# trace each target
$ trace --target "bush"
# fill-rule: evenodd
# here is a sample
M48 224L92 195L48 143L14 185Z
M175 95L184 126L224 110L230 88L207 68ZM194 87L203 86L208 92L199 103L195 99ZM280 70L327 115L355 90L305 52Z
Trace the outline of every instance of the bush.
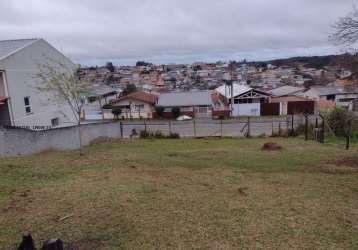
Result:
M180 116L181 112L179 107L173 107L171 111L174 118L176 119Z
M115 105L112 109L112 113L118 120L119 117L122 113L122 109L119 107L115 107Z
M160 130L154 131L156 132L151 132L143 130L141 131L140 132L140 138L143 139L179 139L180 137L180 135L176 133L171 133L167 136L163 134Z
M163 118L164 114L165 108L161 106L155 106L155 111L157 115L159 118Z
M351 132L355 132L351 130L350 126L355 124L356 120L357 120L353 112L343 108L336 108L336 109L330 112L326 115L328 123L331 128L337 137L338 136L346 136Z
M165 138L165 134L164 136L163 133L161 131L157 130L154 134L153 137L157 139L160 139Z
M151 137L152 136L150 132L143 130L141 131L140 132L140 138L143 139L147 139Z
M168 137L166 138L173 139L180 139L180 135L177 133L170 133Z

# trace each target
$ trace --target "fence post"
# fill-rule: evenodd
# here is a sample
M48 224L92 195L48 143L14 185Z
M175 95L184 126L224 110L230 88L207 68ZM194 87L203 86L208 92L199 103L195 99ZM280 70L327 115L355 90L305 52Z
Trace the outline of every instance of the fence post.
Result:
M223 120L221 118L221 139L223 136Z
M305 141L308 141L308 117L309 116L305 115Z
M290 130L289 132L290 129L289 126L290 128L289 124L290 124L289 120L289 116L287 114L286 121L286 130L287 128L286 134L288 138L290 134Z
M294 124L294 114L292 114L291 127L291 134L293 137L295 133Z
M250 138L251 136L251 128L250 121L250 117L248 117L248 125L247 138Z
M282 134L281 121L279 121L279 124L278 133L280 137Z
M124 123L120 122L120 132L122 140L124 135L123 134L123 124Z
M145 131L146 133L147 131L147 126L146 121L144 121Z
M272 136L274 136L274 121L272 121Z
M172 134L171 121L168 122L169 130L169 134Z
M324 145L325 141L325 121L326 120L322 119L322 124L321 139L321 143L323 143Z
M196 136L196 122L194 118L193 122L194 136L195 138Z

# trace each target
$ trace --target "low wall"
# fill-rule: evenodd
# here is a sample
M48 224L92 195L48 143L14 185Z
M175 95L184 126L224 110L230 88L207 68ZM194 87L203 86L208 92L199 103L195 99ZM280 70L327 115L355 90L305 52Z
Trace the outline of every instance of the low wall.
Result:
M80 145L79 131L79 127L68 127L64 128L61 128L43 131L36 131L14 128L0 128L0 156L5 156L28 155L37 153L48 150L68 150L79 149ZM81 125L82 143L84 145L88 145L93 141L100 138L110 138L115 139L122 138L120 122L112 122L108 123L92 124Z

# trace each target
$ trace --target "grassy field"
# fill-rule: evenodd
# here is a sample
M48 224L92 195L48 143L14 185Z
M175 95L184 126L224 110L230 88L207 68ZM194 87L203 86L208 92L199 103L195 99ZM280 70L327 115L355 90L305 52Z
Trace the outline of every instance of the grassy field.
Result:
M276 139L217 140L165 140L121 141L90 146L85 149L85 155L80 157L78 152L47 152L35 156L0 159L0 245L5 246L19 241L23 232L31 232L38 242L50 238L60 238L67 242L73 242L82 249L317 249L358 249L358 150L345 151L332 145L322 145L297 139ZM260 149L266 141L277 142L283 147L283 151L267 152Z

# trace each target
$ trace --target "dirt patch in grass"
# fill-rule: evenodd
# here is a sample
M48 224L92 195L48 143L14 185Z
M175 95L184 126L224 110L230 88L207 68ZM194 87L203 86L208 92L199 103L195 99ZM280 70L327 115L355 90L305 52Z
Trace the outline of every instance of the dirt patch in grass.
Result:
M328 164L330 164L338 166L344 166L353 168L357 168L358 170L358 156L354 156L356 157L346 157L344 158L331 161L328 161Z
M357 174L358 172L358 157L352 156L354 157L344 157L340 159L325 161L321 163L314 165L306 167L307 172L319 172L329 174L338 174L342 175L347 174Z
M282 146L278 145L277 143L269 142L267 143L265 143L262 148L262 150L267 151L278 151L282 150Z

